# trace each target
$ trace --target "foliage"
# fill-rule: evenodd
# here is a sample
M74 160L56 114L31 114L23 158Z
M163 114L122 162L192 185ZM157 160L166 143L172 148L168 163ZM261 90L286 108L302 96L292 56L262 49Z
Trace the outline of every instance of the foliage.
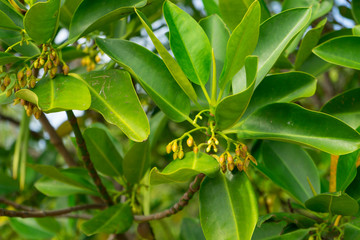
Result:
M93 235L97 239L112 237L118 239L354 239L360 236L358 215L360 195L359 178L360 121L359 114L360 27L345 28L335 10L359 25L360 5L358 0L339 6L331 0L241 0L202 0L203 8L198 6L199 1L141 0L64 0L34 1L0 0L0 180L0 239L85 239ZM54 130L54 113L66 113L67 119ZM81 110L83 115L76 117L72 110Z

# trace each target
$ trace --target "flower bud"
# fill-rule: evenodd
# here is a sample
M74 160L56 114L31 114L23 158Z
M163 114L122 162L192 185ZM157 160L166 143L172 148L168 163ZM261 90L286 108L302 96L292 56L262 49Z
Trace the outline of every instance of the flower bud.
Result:
M178 158L181 159L184 157L184 153L181 149L178 154Z
M193 151L196 155L198 152L198 147L196 146L193 147Z
M22 99L21 98L20 102L22 106L25 106L26 104L26 100Z
M7 74L4 79L3 83L5 87L5 88L10 84L11 80L9 76Z
M39 67L39 63L38 60L35 60L33 64L34 68L38 68Z
M175 152L178 150L178 146L176 141L174 141L172 145L172 151Z
M241 155L241 151L240 148L236 148L235 152L236 156L240 156Z
M243 171L243 162L240 160L239 160L236 162L236 166L237 168L240 172Z
M248 159L252 161L255 165L257 165L257 161L256 160L253 156L249 154L247 157Z
M226 166L225 162L224 164L221 165L221 169L223 173L225 173L227 169Z
M6 97L10 97L12 94L12 89L10 89L6 91Z
M167 154L170 154L172 150L172 143L170 143L166 146L166 150Z
M45 60L43 58L39 58L39 66L41 66L45 64Z
M0 89L3 93L6 89L6 86L3 84L1 84Z
M29 78L32 74L32 70L29 68L27 68L26 73L27 78Z
M220 165L224 164L225 162L225 154L221 154L223 155L220 155L219 160Z
M206 152L210 152L211 150L211 145L208 145L207 149L206 147Z
M39 119L42 113L42 111L38 109L34 114L35 118L38 119Z
M19 98L15 98L14 101L13 105L16 105L20 103L20 99Z
M100 62L101 59L99 55L96 55L95 60L96 63Z
M228 162L227 168L228 166L229 171L233 171L235 167L235 166L233 162Z
M69 71L69 67L66 65L64 65L63 68L64 75L68 75Z
M194 143L193 138L194 137L190 136L189 137L187 140L187 145L188 147L192 147L193 143Z
M33 75L30 81L30 87L33 88L35 87L36 83L36 79Z
M178 152L174 152L173 155L173 160L176 160L178 156Z

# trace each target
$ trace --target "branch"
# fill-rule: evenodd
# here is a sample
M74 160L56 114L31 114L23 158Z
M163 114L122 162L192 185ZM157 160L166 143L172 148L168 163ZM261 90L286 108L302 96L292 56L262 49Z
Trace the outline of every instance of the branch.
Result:
M1 112L0 114L0 120L4 120L14 125L19 126L20 124L20 122L8 116L4 115ZM35 131L30 130L31 135L36 139L40 139L42 138L41 134Z
M147 216L139 215L135 215L133 219L140 222L144 222L154 220L158 220L175 214L180 211L187 205L194 195L200 188L200 185L205 176L203 173L197 175L193 182L191 182L187 191L180 199L177 203L170 208L161 212L153 214Z
M60 216L65 217L63 216L72 217L78 217L82 216L88 218L88 216L68 214L69 213L76 211L84 210L97 209L102 209L106 208L106 205L102 204L85 204L64 209L47 211L16 211L8 210L1 208L0 209L0 216L14 217L27 218L40 218L52 216Z
M71 154L69 152L65 147L61 139L44 114L45 113L42 113L39 119L40 122L45 130L49 135L50 137L50 141L54 146L57 150L62 156L69 167L77 166L77 165Z
M96 186L98 191L107 204L107 205L111 205L110 206L114 204L108 193L99 176L90 158L89 152L88 152L85 141L83 137L78 124L77 119L71 110L70 111L66 111L67 116L72 128L75 135L77 144L81 152L83 162L84 162L86 169L87 169L90 176L93 180Z

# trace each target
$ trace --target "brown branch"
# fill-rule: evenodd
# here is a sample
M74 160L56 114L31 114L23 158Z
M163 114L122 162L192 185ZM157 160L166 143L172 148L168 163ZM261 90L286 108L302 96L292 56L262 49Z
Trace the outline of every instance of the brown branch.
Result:
M2 203L6 205L14 207L16 209L28 211L34 211L34 209L30 207L19 204L15 202L9 200L3 197L0 197L0 203Z
M85 141L83 137L78 124L77 119L71 110L70 111L66 111L67 116L72 128L75 135L77 144L81 152L82 158L82 159L89 174L96 186L98 191L107 204L108 205L110 206L114 204L111 198L101 180L90 158L89 152L88 152Z
M158 213L153 214L146 216L140 215L136 215L134 216L134 220L141 222L149 221L154 220L158 220L175 214L180 211L187 205L194 195L200 188L200 185L205 176L203 173L197 175L193 182L191 182L187 191L180 199L177 203L170 208Z
M54 146L57 150L62 156L69 167L72 167L77 166L77 165L71 154L69 152L65 147L62 141L62 140L50 123L44 114L45 113L42 113L39 119L39 120L43 127L45 131L49 134L50 138L50 141Z
M59 210L41 211L14 211L1 208L0 209L0 217L3 216L11 217L30 218L40 218L52 216L53 217L58 216L62 216L64 217L68 213L67 217L79 217L83 215L79 215L68 214L70 213L76 211L84 210L97 209L102 209L106 208L106 205L102 204L84 204L86 205L81 205ZM88 216L85 217L88 218Z
M20 124L20 122L8 116L4 115L1 112L0 115L0 120L3 120L8 122L16 126L19 126ZM35 131L30 130L31 135L36 139L40 139L42 138L41 134Z

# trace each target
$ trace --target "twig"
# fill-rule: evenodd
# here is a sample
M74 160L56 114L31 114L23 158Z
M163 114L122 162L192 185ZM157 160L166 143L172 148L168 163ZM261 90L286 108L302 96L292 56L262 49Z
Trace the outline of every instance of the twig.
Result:
M83 137L78 124L77 119L71 110L70 111L66 111L67 116L75 135L77 144L81 152L83 162L84 162L86 169L87 169L90 176L93 180L98 190L102 197L105 201L110 206L114 204L106 189L101 180L90 158L89 152L88 152L85 141Z
M0 203L2 203L6 205L14 207L16 209L28 211L36 211L31 207L25 206L9 200L3 197L0 197Z
M50 138L50 141L54 146L57 150L62 156L69 167L77 166L77 165L71 154L69 152L65 147L61 139L44 114L42 113L39 119L39 120L43 127L45 131L49 134Z
M191 182L187 191L180 199L177 203L170 208L161 212L153 214L146 216L140 215L136 215L134 216L134 220L141 222L149 221L154 220L158 220L175 214L184 208L189 202L192 198L195 193L200 189L200 185L205 176L203 173L197 175L193 182Z
M44 211L14 211L1 208L0 209L0 216L14 217L27 218L39 218L53 216L63 216L69 213L76 211L84 210L97 209L102 209L106 207L106 205L102 204L84 204L86 205L81 205L63 209L58 210ZM82 215L67 215L67 217L73 217L77 216L78 217Z
M4 115L1 112L0 114L0 120L4 120L14 125L19 126L20 126L20 122L8 116ZM30 130L31 135L36 139L38 139L42 138L41 134L37 132Z

